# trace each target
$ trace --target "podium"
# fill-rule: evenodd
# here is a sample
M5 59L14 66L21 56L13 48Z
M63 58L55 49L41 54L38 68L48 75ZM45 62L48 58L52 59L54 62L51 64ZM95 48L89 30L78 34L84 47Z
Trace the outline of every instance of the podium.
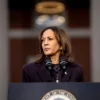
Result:
M9 84L8 95L8 100L100 100L100 83L94 83L86 82L88 83L83 82L85 83L70 82L66 83L67 82L63 83L11 83Z

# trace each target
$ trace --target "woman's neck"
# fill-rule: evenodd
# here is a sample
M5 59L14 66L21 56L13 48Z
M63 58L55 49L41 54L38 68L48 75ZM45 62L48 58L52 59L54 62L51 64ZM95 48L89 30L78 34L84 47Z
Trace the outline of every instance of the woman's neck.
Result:
M59 62L59 56L52 56L51 58L50 56L52 63L53 64L58 64Z

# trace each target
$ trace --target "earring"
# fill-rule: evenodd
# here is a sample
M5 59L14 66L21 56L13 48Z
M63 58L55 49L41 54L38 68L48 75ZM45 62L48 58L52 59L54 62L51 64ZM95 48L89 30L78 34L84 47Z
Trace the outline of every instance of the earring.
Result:
M63 51L62 46L60 49L60 54L63 55L64 54Z
M62 47L61 46L60 51L62 51Z

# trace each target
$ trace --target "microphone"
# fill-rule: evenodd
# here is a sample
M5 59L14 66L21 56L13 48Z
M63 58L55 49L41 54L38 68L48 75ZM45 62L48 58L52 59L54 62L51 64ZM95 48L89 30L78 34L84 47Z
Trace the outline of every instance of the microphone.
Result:
M46 68L50 71L51 75L52 73L54 69L53 70L53 65L51 60L50 57L47 56L45 62ZM58 77L58 71L60 70L56 70L56 83L58 83L59 82ZM52 74L52 76L53 76L53 75Z
M51 61L50 57L47 56L45 61L46 67L49 71L52 71L53 69L52 61Z
M63 56L61 56L60 59L60 67L65 74L67 75L67 72L66 71L68 62L67 62L65 57Z

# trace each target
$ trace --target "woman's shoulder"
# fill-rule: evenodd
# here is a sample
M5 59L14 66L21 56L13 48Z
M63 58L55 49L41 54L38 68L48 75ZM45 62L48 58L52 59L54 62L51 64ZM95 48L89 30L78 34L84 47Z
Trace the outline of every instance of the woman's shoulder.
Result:
M74 67L82 67L82 65L78 63L74 62L69 64L71 65L69 66Z
M69 66L70 68L75 69L83 69L83 65L79 64L80 63L72 62L74 63L70 63Z
M32 63L25 64L23 67L24 70L30 69L31 70L35 69L41 64L39 64L35 62L30 62Z

